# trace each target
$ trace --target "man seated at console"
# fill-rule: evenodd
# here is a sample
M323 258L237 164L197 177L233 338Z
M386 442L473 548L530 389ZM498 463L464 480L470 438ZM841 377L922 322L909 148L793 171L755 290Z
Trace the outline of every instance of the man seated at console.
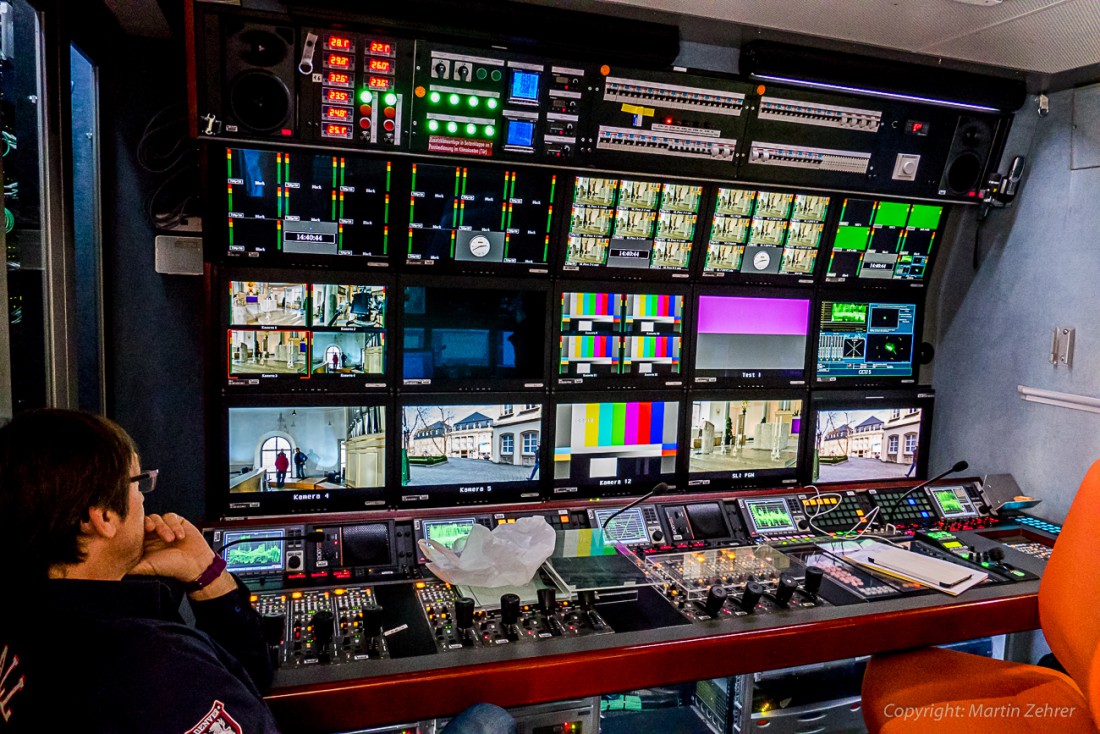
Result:
M225 732L272 733L279 730L260 694L271 684L273 670L259 616L250 603L248 589L230 574L196 527L177 514L144 515L144 495L154 489L158 472L142 469L133 441L120 426L100 416L64 410L37 410L20 414L0 430L0 553L5 560L5 599L0 608L0 732L55 731L214 734ZM510 716L498 708L475 707L453 721L459 732L513 732ZM183 594L187 594L197 629L184 624L179 613Z

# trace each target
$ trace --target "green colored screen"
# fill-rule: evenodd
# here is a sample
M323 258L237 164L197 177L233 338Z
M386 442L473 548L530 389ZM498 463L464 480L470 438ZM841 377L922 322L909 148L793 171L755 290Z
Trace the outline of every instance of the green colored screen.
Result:
M961 503L953 490L935 490L934 493L939 504L945 515L952 515L965 514L967 511Z
M750 513L756 527L761 530L792 528L793 523L784 502L776 501L756 503L749 504Z
M425 524L426 537L430 540L435 540L448 549L453 549L456 542L467 537L472 529L473 521L460 521Z
M836 322L859 324L865 323L867 319L868 303L832 302L831 321Z
M869 236L870 228L866 227L840 226L837 230L834 242L834 249L841 250L856 250L861 251L866 250Z
M889 202L879 202L874 217L873 225L881 226L904 227L908 218L910 205L906 204Z
M907 227L911 228L922 229L935 229L938 227L942 213L942 207L931 205L913 205L909 218Z
M270 543L262 541L252 543L243 543L225 550L225 558L227 566L234 568L261 566L280 565L282 561L282 554L281 543Z

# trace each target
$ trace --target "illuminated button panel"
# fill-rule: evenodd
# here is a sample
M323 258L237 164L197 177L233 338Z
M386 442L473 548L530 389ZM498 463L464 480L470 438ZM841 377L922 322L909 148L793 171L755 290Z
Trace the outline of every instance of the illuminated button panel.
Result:
M402 146L402 124L406 116L407 99L398 81L402 63L400 49L409 42L371 35L364 35L340 31L316 30L321 63L312 76L317 100L314 105L316 115L314 122L321 140L390 147Z
M558 65L454 47L418 46L415 84L414 149L434 153L519 159L550 158L573 158L577 151L580 120L584 108L586 75L584 69Z

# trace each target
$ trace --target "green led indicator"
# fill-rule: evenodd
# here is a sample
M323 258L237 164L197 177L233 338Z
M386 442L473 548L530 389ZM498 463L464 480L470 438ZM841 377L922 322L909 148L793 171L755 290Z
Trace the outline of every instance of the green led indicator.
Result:
M486 137L493 137L495 134L495 127L492 125L486 125L484 130Z
M438 104L441 100L441 96L439 92L434 91L429 94L429 101L434 104Z
M496 99L492 98L488 98L486 102L487 107L492 110L497 108L498 104Z
M360 92L359 97L361 104L367 104L371 102L373 98L372 92L368 89L365 89Z
M428 120L428 128L430 132L437 132L439 129L439 124L437 120Z
M468 135L472 135L476 134L477 130L477 126L473 123L468 123L466 126L466 132Z
M447 122L447 130L449 133L453 133L457 132L458 128L458 124L453 121Z
M476 78L479 80L484 80L487 76L487 71L484 67L479 67L476 72Z
M476 108L479 104L479 98L476 96L470 96L468 100L469 107Z
M397 95L393 93L387 93L384 99L387 106L395 106L398 100Z
M457 94L451 94L448 99L449 103L452 105L458 105L460 102L460 96Z

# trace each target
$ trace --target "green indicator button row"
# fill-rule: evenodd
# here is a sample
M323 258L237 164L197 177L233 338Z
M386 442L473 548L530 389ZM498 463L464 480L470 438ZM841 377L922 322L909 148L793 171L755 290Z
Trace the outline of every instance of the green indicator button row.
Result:
M490 110L494 110L498 108L499 104L498 100L492 97L484 98L474 95L466 97L466 104L471 108L478 108L484 102L485 107ZM456 93L452 93L447 96L447 103L452 106L458 106L462 103L463 97ZM433 91L428 94L428 101L432 104L440 104L443 100L443 96L437 91ZM392 106L396 101L396 97L390 102L391 95L387 95L386 102Z
M442 126L449 134L457 134L461 128L467 136L476 136L482 131L486 137L491 138L495 136L496 130L494 125L485 125L481 127L474 123L467 123L462 127L457 121L448 121ZM441 128L441 123L439 120L429 119L426 124L429 132L434 133L439 132Z

